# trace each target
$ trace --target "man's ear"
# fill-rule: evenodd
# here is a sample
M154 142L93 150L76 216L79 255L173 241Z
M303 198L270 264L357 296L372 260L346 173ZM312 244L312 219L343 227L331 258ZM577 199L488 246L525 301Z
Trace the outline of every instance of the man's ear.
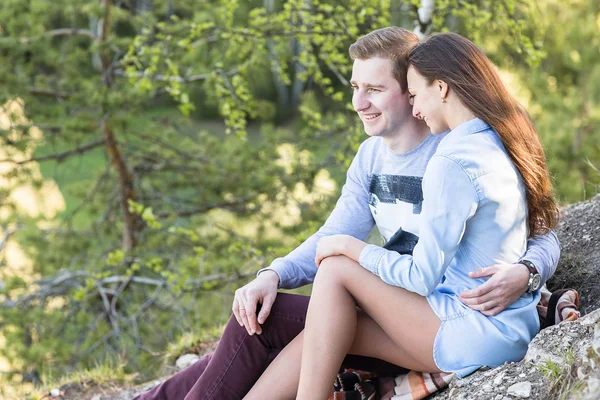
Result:
M441 80L437 80L438 87L440 91L440 95L442 99L444 99L448 96L449 92L449 87L447 83Z

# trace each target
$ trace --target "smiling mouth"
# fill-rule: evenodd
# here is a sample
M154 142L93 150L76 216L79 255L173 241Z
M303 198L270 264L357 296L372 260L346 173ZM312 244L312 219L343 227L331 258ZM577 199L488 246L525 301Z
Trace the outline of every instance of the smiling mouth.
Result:
M363 120L367 121L371 121L371 120L375 119L381 115L381 113L376 113L378 114L363 115Z

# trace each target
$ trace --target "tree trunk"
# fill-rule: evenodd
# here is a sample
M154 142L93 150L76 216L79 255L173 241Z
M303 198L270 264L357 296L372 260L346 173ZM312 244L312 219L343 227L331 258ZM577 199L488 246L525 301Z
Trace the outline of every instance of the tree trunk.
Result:
M110 159L111 163L119 178L119 183L121 191L121 207L123 214L123 222L124 224L122 242L122 248L127 251L134 249L137 245L136 234L139 228L137 221L137 216L129 211L129 201L135 201L135 194L133 184L133 176L128 168L118 143L115 138L114 134L108 124L108 120L103 120L102 125L102 130L105 141L105 147Z
M431 29L433 12L435 8L435 0L421 0L421 6L418 10L418 18L416 22L414 31L421 39L428 35Z
M100 19L95 16L90 16L89 19L89 23L88 21L90 31L93 32L98 38L100 33L98 29L99 27L99 23ZM95 70L100 71L102 70L102 64L100 58L100 54L98 53L93 53L92 56L92 60L91 58L92 65Z
M304 66L297 62L293 65L295 66L295 71L293 83L292 85L291 100L290 104L292 109L295 110L299 106L300 102L300 97L304 89L305 81L304 81L298 77L304 70ZM294 57L298 56L302 50L302 46L298 40L293 39L294 41Z
M290 102L288 88L284 85L282 81L279 73L276 69L272 69L273 79L274 84L277 94L278 102L283 112L289 111ZM274 42L272 39L268 41L268 45L269 57L273 60L277 60L277 56L275 52L274 46ZM274 10L274 0L264 0L263 4L266 10L271 14Z
M120 202L123 215L123 231L122 248L126 251L132 250L137 246L136 234L139 229L139 225L137 221L137 216L129 211L129 201L135 200L135 194L132 174L128 168L122 152L113 132L109 125L109 111L103 110L104 117L101 124L102 131L105 143L104 144L112 165L118 175L121 194L121 200ZM113 74L112 63L109 50L106 46L102 46L107 39L109 35L112 0L101 0L102 7L104 8L104 14L98 23L99 29L98 40L101 48L100 57L102 69L102 74L105 90L108 91L112 85L113 81Z

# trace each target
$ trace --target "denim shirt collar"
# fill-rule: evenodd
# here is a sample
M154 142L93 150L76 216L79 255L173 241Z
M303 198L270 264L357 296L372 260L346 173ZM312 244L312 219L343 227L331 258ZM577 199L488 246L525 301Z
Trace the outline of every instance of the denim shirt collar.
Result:
M463 123L456 127L447 134L441 141L438 148L449 145L459 139L468 135L476 133L490 129L490 126L486 122L479 118L475 118Z

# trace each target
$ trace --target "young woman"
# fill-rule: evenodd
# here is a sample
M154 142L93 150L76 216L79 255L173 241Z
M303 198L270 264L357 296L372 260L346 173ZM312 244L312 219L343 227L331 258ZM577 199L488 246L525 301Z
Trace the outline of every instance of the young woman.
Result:
M540 292L527 293L501 313L490 317L466 307L459 299L460 292L479 284L468 277L469 272L496 262L515 262L523 255L528 237L548 232L557 224L558 210L553 198L543 150L535 128L526 112L506 90L490 61L473 43L458 35L449 33L436 35L415 47L409 54L408 87L414 116L424 121L434 134L448 131L428 165L423 180L422 220L419 240L412 255L403 255L342 235L322 238L318 246L316 260L319 270L315 279L304 332L295 339L296 349L285 348L280 357L302 350L302 360L297 399L326 399L343 357L348 353L377 357L397 365L426 372L449 371L461 377L484 365L493 366L522 359L539 326L536 308ZM276 359L260 380L265 379L278 364Z

